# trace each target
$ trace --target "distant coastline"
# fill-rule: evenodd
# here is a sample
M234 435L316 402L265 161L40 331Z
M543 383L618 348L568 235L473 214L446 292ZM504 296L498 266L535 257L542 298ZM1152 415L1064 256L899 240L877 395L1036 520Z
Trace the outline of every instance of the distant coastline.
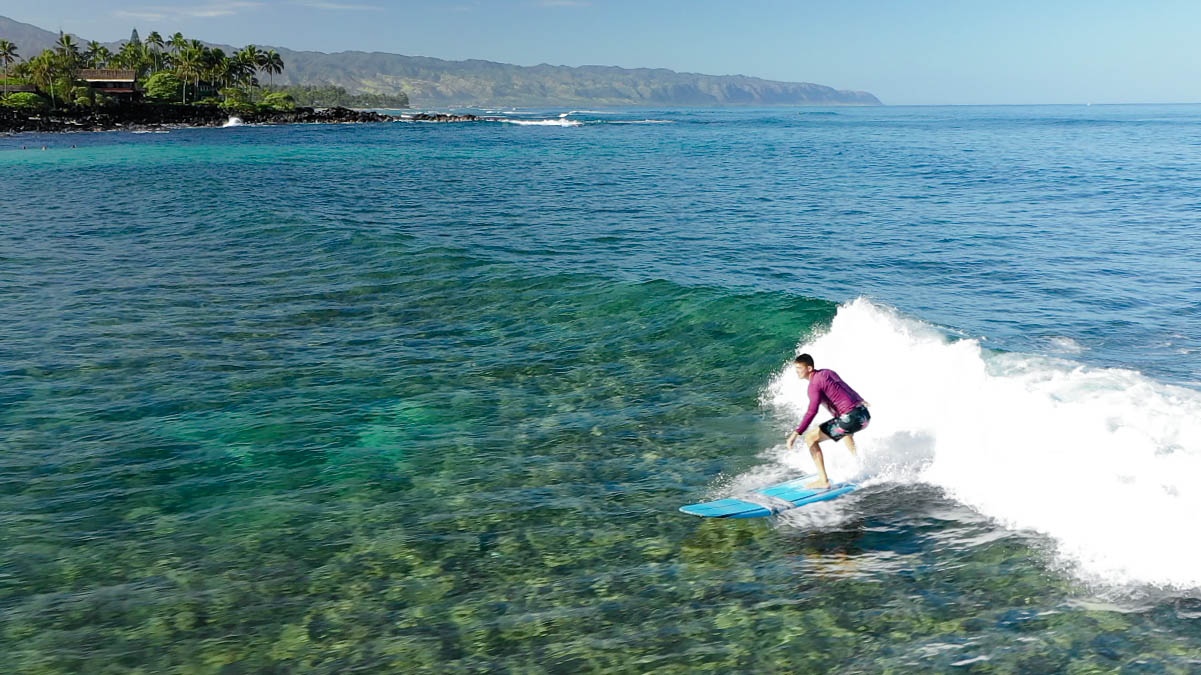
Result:
M93 43L80 36L76 42L117 55L141 56L144 74L163 68L164 61L184 64L186 52L215 54L232 58L242 74L257 74L267 86L243 86L250 93L269 95L291 87L308 87L324 91L339 88L352 97L402 98L419 108L522 106L591 107L595 106L696 107L767 106L877 106L883 103L870 92L840 89L816 83L777 81L742 75L712 75L657 68L628 68L598 65L568 66L544 64L525 66L474 59L461 61L378 52L348 51L329 53L249 45L241 48L151 32L138 51L135 36L121 42ZM0 38L8 37L21 45L23 55L61 47L59 34L0 16ZM361 107L347 100L306 101L300 93L290 92L297 106L328 104ZM201 96L220 96L225 87L215 86L200 92ZM370 101L367 106L384 107L379 101ZM195 72L186 67L178 72Z

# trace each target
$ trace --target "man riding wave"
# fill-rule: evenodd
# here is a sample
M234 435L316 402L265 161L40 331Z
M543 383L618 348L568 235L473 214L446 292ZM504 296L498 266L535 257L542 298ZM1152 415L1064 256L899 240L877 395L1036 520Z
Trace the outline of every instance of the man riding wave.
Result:
M801 424L787 437L787 448L791 450L797 438L803 437L820 474L820 478L806 485L811 488L829 488L830 484L819 443L829 440L838 441L844 439L852 455L857 455L853 434L867 427L870 421L867 402L844 382L832 369L815 369L812 357L808 354L802 354L794 358L796 371L801 378L809 381L808 390L809 406ZM805 431L817 414L819 404L824 405L834 417L815 428Z

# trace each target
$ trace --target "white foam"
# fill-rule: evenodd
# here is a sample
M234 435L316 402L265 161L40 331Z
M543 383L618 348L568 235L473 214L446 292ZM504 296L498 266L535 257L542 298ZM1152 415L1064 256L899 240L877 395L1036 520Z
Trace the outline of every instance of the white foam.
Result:
M1201 510L1201 392L1163 384L1131 370L1091 368L1069 360L1027 354L995 353L982 349L977 339L953 339L937 328L861 298L839 308L827 333L804 340L798 349L813 354L818 367L832 367L871 404L872 424L857 436L862 465L836 445L823 453L832 480L925 482L942 488L947 494L1010 528L1036 530L1052 537L1062 558L1088 580L1182 588L1201 588L1201 540L1195 536L1193 520ZM808 406L805 384L786 363L769 384L763 400L794 425ZM792 457L804 468L811 468L803 450Z
M1052 352L1062 354L1080 354L1087 349L1077 341L1069 337L1059 336L1053 336L1047 339L1048 344Z
M512 124L526 126L549 126L572 127L582 126L583 122L580 121L561 118L555 119L526 120L508 119L500 119L496 121Z
M222 128L234 127L243 126L245 122L240 118L236 116L231 116L222 126Z

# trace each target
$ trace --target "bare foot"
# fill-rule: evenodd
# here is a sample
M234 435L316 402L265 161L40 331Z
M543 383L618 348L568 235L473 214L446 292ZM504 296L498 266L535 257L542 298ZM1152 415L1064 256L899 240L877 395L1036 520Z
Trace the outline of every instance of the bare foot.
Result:
M806 488L823 489L829 489L831 484L827 481L819 480L821 479L806 484Z

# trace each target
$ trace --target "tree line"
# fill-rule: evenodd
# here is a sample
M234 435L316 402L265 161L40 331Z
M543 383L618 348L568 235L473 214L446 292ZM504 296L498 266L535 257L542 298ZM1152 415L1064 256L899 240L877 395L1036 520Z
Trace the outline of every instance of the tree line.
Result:
M354 108L395 109L410 107L408 96L402 92L395 94L381 94L361 92L355 93L348 92L344 87L332 85L297 85L283 86L270 84L261 88L268 100L274 95L285 95L294 101L296 105L312 107L327 107L338 106Z
M188 103L248 103L254 100L260 74L266 74L270 82L285 69L284 60L275 50L261 50L254 45L248 45L230 54L219 48L210 48L198 40L185 38L179 31L165 39L158 31L150 33L143 42L134 29L130 39L114 52L95 40L81 46L71 35L61 34L53 48L20 62L19 47L8 40L0 39L0 58L5 78L2 94L8 100L10 84L31 84L48 96L51 105L93 106L108 103L103 93L92 90L79 80L80 70L87 68L101 68L133 70L138 81L143 82L146 96L154 100ZM211 94L202 100L201 92ZM283 97L277 97L277 103L283 103Z

